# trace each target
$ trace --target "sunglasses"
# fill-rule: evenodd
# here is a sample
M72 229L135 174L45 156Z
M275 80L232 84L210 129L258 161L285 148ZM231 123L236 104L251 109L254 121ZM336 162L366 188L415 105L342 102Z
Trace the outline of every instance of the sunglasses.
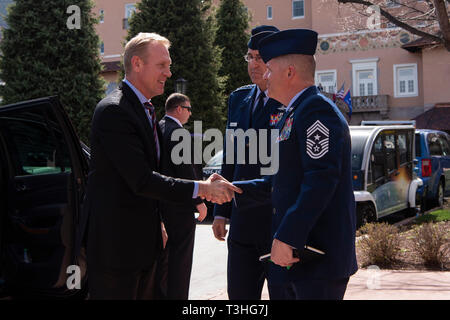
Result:
M192 107L190 106L184 106L180 105L180 107L187 109L188 109L188 111L192 112Z

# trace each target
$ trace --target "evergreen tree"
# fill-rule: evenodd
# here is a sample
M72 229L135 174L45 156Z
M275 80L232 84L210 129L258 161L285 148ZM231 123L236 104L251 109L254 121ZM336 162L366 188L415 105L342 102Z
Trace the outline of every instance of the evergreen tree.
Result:
M137 12L131 17L127 41L140 32L155 32L169 39L171 43L170 53L172 61L171 71L173 76L167 81L164 95L159 96L152 99L157 107L159 118L164 112L164 101L175 89L175 80L182 78L188 81L186 94L190 97L193 108L190 124L195 120L202 120L203 131L208 128L223 128L225 120L221 110L225 100L218 75L218 71L220 64L220 57L216 54L218 49L213 46L214 38L213 21L208 13L210 0L142 0L137 6Z
M6 83L1 89L0 94L3 99L3 104L7 104L40 97L58 95L80 137L84 142L88 142L90 124L93 110L104 93L104 83L100 75L101 67L99 56L99 40L94 28L96 21L91 12L92 4L91 0L42 0L38 2L31 0L18 0L8 9L9 13L6 19L8 26L3 32L3 38L0 45L2 55L0 59L0 79ZM74 5L78 7L69 7Z
M221 50L222 61L222 65L219 71L220 76L226 77L225 94L229 95L232 91L241 86L249 83L249 78L247 68L247 64L243 58L246 53L249 36L246 31L249 27L248 21L249 19L248 14L241 0L222 0L219 8L216 14L216 18L218 26L216 34L216 38L215 42Z

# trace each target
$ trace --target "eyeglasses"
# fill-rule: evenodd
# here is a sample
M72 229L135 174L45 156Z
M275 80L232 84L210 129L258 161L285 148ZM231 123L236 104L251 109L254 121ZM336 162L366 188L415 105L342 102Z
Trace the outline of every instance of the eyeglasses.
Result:
M250 54L246 54L244 57L245 61L248 62L252 61L253 60L258 63L260 63L262 60L261 56L258 55L254 56Z
M188 109L188 111L192 113L192 107L190 106L184 106L180 105L180 107L187 109Z

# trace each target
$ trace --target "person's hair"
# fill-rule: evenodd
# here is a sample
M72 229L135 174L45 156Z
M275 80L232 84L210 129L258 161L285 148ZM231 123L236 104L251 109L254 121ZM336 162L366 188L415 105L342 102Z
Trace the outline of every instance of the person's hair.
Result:
M165 105L165 111L168 112L172 111L173 110L178 106L187 101L190 101L189 97L183 94L179 93L172 93L167 99Z
M282 61L288 65L294 65L300 76L304 79L314 79L315 75L316 64L315 57L311 55L295 54L285 55L280 57Z
M141 32L134 37L129 41L127 43L125 47L124 57L123 58L125 74L129 74L132 71L131 60L133 56L139 56L146 64L146 49L148 45L154 42L163 44L168 50L171 44L168 39L158 34L154 33L143 33Z

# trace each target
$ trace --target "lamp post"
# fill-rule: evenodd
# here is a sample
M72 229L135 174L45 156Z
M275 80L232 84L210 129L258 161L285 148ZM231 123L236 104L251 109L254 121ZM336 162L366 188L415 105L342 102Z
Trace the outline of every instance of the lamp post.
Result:
M187 84L188 81L182 78L178 78L175 82L175 92L177 93L186 94L186 90Z

